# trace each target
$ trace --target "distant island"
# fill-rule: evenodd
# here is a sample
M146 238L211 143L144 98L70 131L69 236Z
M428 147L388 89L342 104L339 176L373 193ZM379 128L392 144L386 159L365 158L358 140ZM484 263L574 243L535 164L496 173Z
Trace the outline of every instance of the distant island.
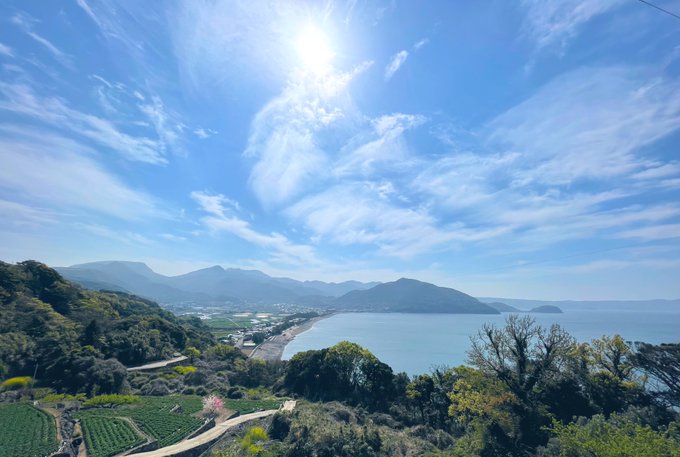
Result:
M559 307L552 305L543 305L531 309L529 312L532 313L558 314L563 313L563 312Z
M502 302L496 301L492 302L486 302L485 304L493 308L502 313L524 313L522 312L535 313L558 314L564 313L558 306L552 305L543 305L534 307L528 310L523 310Z

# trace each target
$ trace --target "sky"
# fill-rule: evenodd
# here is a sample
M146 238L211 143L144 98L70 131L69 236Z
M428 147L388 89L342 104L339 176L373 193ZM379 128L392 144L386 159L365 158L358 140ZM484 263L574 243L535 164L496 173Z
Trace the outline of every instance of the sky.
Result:
M0 259L11 262L34 259L56 266L109 259L143 261L162 274L178 274L213 265L246 268L298 279L388 281L408 276L477 295L543 299L643 299L680 297L680 20L636 0L347 1L269 2L75 0L55 2L12 0L0 4ZM680 0L655 0L655 5L680 14Z

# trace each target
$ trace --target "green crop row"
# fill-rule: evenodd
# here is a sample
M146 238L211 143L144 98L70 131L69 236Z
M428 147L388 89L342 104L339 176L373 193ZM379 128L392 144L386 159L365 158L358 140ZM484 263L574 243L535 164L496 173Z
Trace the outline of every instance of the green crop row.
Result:
M59 448L56 437L56 428L54 419L46 413L26 404L12 404L0 405L0 453L0 457L39 457L48 456Z
M82 421L83 433L89 457L109 457L134 447L143 443L145 440L136 433L129 424L122 419L110 417L91 415L86 415Z

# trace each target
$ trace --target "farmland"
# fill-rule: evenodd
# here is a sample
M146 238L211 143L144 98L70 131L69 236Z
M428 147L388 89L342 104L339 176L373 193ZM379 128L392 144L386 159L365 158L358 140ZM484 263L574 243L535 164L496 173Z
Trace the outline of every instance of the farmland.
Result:
M86 415L82 421L83 433L88 452L90 457L109 457L143 443L145 440L135 432L127 422L118 418L90 415Z
M39 457L48 455L57 450L58 447L55 422L52 417L28 404L12 404L0 405L0 444L0 457L14 457L18 456L33 457Z
M122 406L114 408L100 408L83 410L77 414L87 428L87 422L93 419L111 420L113 418L130 418L146 434L157 441L160 447L173 444L183 439L199 427L204 421L191 415L202 409L201 397L189 396L167 396L165 397L141 397L138 404ZM118 448L119 452L131 446L121 444ZM94 443L97 438L93 436L90 442ZM110 454L100 454L104 456Z

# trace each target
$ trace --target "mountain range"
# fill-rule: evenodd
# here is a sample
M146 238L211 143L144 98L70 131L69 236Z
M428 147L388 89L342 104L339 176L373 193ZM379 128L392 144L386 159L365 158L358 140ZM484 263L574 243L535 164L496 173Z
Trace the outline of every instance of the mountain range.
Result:
M144 263L120 261L103 261L55 268L64 277L85 287L97 290L111 290L131 293L167 304L190 304L229 303L238 305L290 303L348 311L455 313L499 314L497 310L460 291L406 278L387 283L365 283L357 281L330 283L319 281L299 281L288 278L274 278L258 270L227 269L215 266L176 276L167 276L156 273Z
M166 276L155 272L144 263L121 261L102 261L55 268L64 277L87 288L127 292L168 304L187 302L205 303L218 301L222 302L275 303L295 302L302 297L318 296L323 297L338 297L352 290L365 289L375 286L379 283L364 283L356 281L348 281L340 283L329 283L318 281L299 281L288 278L274 278L260 271L230 268L226 269L219 266L215 266L176 276Z

